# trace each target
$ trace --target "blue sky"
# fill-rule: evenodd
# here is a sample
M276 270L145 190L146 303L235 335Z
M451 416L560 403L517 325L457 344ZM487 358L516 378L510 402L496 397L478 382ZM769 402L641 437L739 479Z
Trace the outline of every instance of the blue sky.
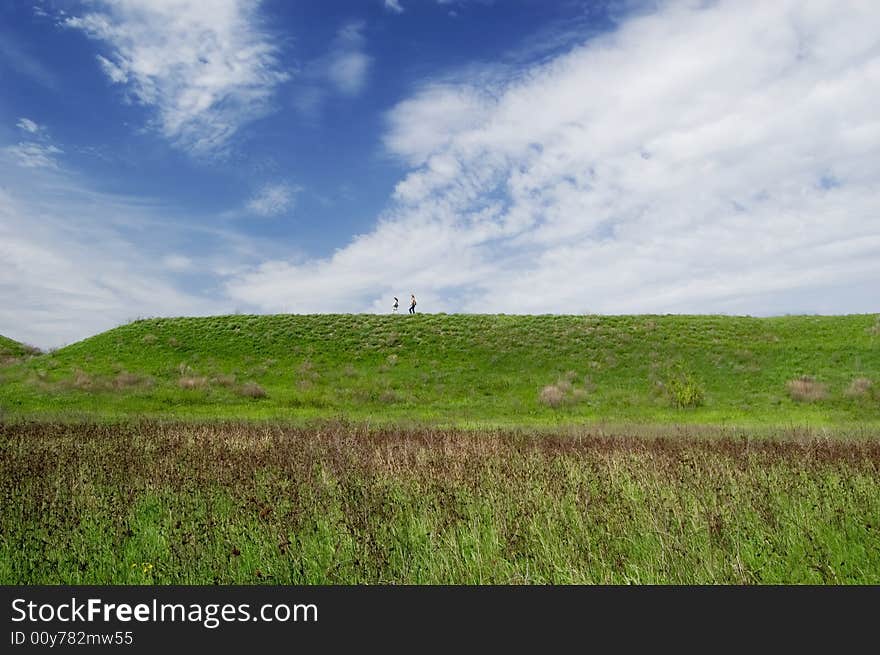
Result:
M63 345L140 316L257 312L388 312L393 298L416 293L423 311L535 313L726 313L750 314L875 312L880 304L880 121L880 13L872 2L781 2L457 0L258 1L242 0L50 0L0 5L0 333L44 347Z

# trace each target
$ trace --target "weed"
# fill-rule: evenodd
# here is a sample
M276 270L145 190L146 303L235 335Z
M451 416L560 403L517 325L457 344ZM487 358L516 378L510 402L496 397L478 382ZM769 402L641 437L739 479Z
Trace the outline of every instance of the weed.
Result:
M702 386L692 373L680 366L674 366L668 371L664 381L663 387L672 406L679 408L695 408L703 405L705 396Z
M827 399L828 395L827 385L814 379L813 377L805 375L789 381L785 385L791 399L798 402L815 402Z
M192 390L197 389L202 389L206 387L208 382L207 377L201 376L185 375L187 376L181 376L178 380L178 386L182 389Z
M268 395L264 388L257 383L252 381L250 381L243 384L237 391L239 395L251 398L264 398Z
M565 401L565 393L555 385L547 385L540 391L539 398L540 402L552 408L556 408L562 405Z
M850 398L863 398L871 395L873 387L873 383L869 378L863 377L858 377L853 379L846 391L845 395Z

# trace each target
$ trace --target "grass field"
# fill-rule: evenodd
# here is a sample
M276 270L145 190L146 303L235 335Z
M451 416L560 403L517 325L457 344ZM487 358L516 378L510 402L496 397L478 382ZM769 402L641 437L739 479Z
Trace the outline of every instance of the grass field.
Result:
M0 584L456 583L880 583L880 318L872 316L750 318L713 316L238 316L140 320L53 352L41 353L6 339L0 343Z
M58 584L411 583L880 583L880 441L601 437L587 432L563 437L434 430L372 430L342 425L310 429L251 424L33 424L0 425L3 511L0 526L0 582Z
M762 318L713 316L583 316L377 315L239 316L140 320L44 355L7 358L0 372L0 412L9 417L80 418L141 416L216 419L262 418L295 421L342 418L375 423L470 427L553 426L602 422L647 424L668 423L763 426L813 425L830 427L880 425L880 317L871 315Z

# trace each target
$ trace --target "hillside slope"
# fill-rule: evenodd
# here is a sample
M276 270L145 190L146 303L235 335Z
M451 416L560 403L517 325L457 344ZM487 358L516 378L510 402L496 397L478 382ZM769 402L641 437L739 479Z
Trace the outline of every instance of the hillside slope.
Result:
M39 352L37 349L4 336L0 334L0 363L10 359L23 357L36 354Z
M142 320L107 331L63 349L0 368L0 407L7 416L60 415L238 417L300 419L345 417L353 420L535 426L593 421L658 423L859 425L880 423L880 318L871 315L758 318L719 316L579 316L439 315L313 315L229 316Z

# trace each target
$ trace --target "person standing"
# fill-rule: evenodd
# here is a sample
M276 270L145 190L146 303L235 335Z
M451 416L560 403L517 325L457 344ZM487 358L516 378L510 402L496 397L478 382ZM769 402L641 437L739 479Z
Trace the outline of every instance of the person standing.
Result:
M415 309L417 303L414 294L411 294L411 303L409 308L409 312L410 314L414 314L416 313Z
M398 310L399 302L397 297L394 297L394 302L392 312L397 314Z

